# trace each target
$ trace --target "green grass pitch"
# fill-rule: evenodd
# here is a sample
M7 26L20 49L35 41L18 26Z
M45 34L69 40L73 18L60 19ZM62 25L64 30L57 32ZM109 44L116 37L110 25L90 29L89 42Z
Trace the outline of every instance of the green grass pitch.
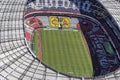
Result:
M37 57L38 56L37 52L38 54L38 47L37 43L38 41L37 34L38 36L37 32L35 32L33 38L34 49L34 53Z
M76 76L82 76L89 77L93 75L93 68L91 58L89 52L86 47L85 42L84 40L81 32L69 30L70 31L60 30L43 30L41 31L42 39L42 61L46 64L54 69L55 69L60 72L71 75ZM36 47L35 49L37 50Z

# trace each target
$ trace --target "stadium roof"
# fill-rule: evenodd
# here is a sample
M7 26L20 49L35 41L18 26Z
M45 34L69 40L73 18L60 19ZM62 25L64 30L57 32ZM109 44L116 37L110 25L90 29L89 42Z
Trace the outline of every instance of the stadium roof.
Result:
M26 42L26 37L25 39L23 25L24 24L23 17L25 6L25 5L27 2L27 0L0 0L0 80L38 80L38 79L41 80L92 80L95 78L86 78L82 77L80 78L72 77L58 73L57 72L52 70L41 63L35 58L33 56ZM114 0L100 0L101 3L108 9L111 14L115 19L120 26L120 3ZM117 71L111 74L105 75L97 78L94 80L119 80L120 78L120 70L117 70Z

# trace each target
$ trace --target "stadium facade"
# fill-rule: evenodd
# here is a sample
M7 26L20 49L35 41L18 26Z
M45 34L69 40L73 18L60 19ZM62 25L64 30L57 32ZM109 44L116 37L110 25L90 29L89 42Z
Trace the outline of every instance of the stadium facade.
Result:
M120 78L119 62L120 56L119 58L120 52L120 35L119 37L120 31L119 27L120 25L120 19L119 15L120 9L120 2L116 0L64 0L1 0L0 3L0 34L0 79L3 80L27 80L25 79L32 80L119 80ZM24 18L26 19L30 17L37 16L35 15L40 15L44 16L49 15L57 15L61 16L75 17L80 18L79 22L83 31L84 35L87 35L86 40L87 40L92 44L88 44L89 46L92 45L91 52L94 53L92 56L97 56L97 61L93 60L95 64L99 63L100 69L99 67L95 67L97 71L97 72L94 73L99 76L87 77L76 77L60 73L56 70L54 70L40 62L33 53L29 45L31 43L27 42L31 39L31 34L25 32ZM93 22L92 27L88 28L87 25L92 25L90 24L86 24L86 19L89 23L89 17ZM40 21L36 19L35 20L39 23L41 22ZM71 25L77 24L76 21ZM26 31L31 32L32 29ZM28 39L26 38L26 34L28 35ZM50 25L46 23L45 26L46 26ZM109 47L105 45L113 46L108 48ZM73 19L72 23L75 20ZM111 55L106 55L106 54L110 54ZM45 20L48 18L47 16ZM104 45L102 45L103 43L104 41Z

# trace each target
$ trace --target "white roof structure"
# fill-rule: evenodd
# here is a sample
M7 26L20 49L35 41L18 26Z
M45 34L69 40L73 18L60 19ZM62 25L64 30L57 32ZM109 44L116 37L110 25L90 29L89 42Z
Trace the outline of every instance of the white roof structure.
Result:
M27 45L24 34L23 23L24 25L23 17L25 5L27 1L28 0L0 0L0 80L93 80L93 78L82 78L84 77L79 78L71 77L60 74L48 68L37 60L37 59L33 57ZM103 6L107 7L110 12L114 17L119 25L120 25L120 13L119 15L120 9L120 3L114 0L99 0L105 5ZM120 78L120 70L118 70L112 74L104 76L94 79L95 80L119 80Z

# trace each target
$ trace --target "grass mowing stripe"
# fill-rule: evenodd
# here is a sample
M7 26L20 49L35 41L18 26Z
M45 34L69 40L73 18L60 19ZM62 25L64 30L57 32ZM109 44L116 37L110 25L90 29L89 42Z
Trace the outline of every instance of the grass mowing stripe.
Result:
M38 54L38 48L37 41L38 43L37 39L38 41L37 36L37 32L35 31L33 39L34 48L34 52L36 56L38 56L37 52Z
M83 63L84 62L83 59L80 60L82 61L79 61L79 58L82 58L82 56L81 49L82 51L81 46L81 41L77 41L79 42L76 41L77 44L76 45L76 49L77 47L76 52L76 57L77 61L76 62L78 63L75 63L80 65L78 66L81 68L79 68L82 73L84 69L82 68L84 67ZM81 40L79 34L74 34L74 35L76 39L77 40ZM79 57L77 53L77 52L79 52ZM79 66L81 65L83 65L83 66ZM77 69L74 70L77 71Z
M86 58L86 61L89 63L84 66L87 68L89 67L86 66L91 66L89 68L92 68L92 65L90 62L90 59L92 58L90 56L89 50L88 53L89 54L85 56L90 58L88 58ZM93 74L93 69L90 70L92 71L88 70L85 70L86 75L90 75L87 73L92 72ZM87 51L88 49L88 47L89 46L85 45L86 43L87 42L83 42L85 43L84 45L83 43L85 51ZM82 32L80 32L82 35L82 40L85 41L85 39ZM92 74L91 73L91 75L92 75Z
M89 55L86 48L80 32L72 31L53 30L45 30L44 32L44 30L41 32L45 34L41 36L44 36L42 40L42 48L46 48L41 50L44 52L42 52L44 56L43 57L43 61L50 66L55 69L59 71L64 73L69 74L76 76L92 76L92 70L90 56L86 56Z

